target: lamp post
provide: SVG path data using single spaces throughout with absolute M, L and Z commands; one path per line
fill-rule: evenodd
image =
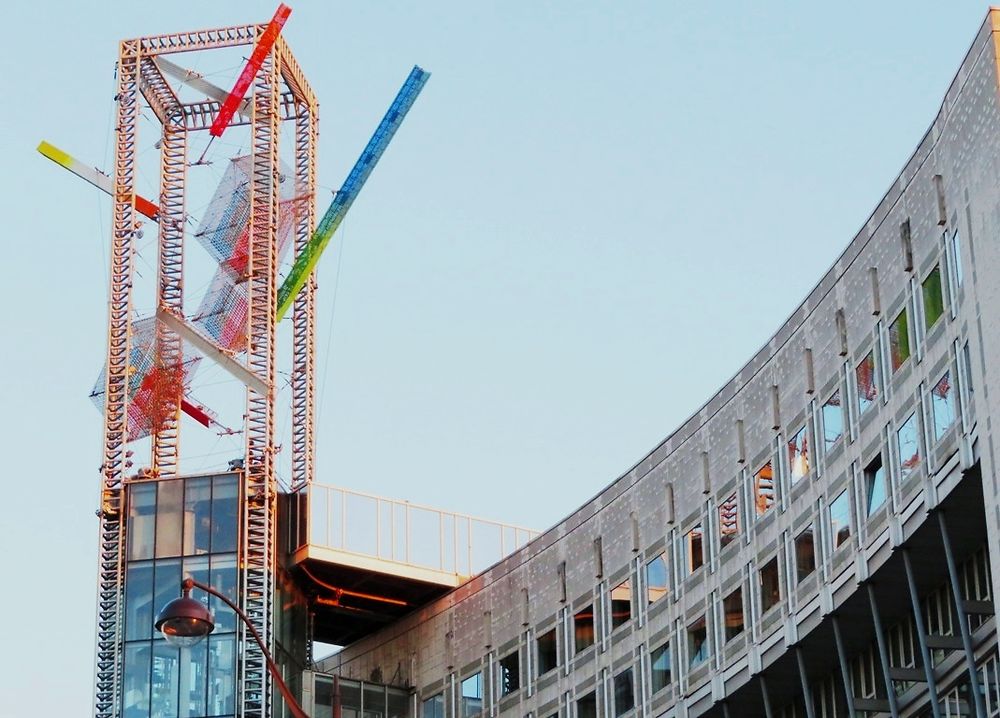
M 265 659 L 267 667 L 292 713 L 295 718 L 310 718 L 300 706 L 283 680 L 279 671 L 256 629 L 242 610 L 226 596 L 210 586 L 199 582 L 191 578 L 185 578 L 181 584 L 182 596 L 172 600 L 165 605 L 156 618 L 155 626 L 164 636 L 168 643 L 183 647 L 194 645 L 214 630 L 215 624 L 211 611 L 202 603 L 190 597 L 191 588 L 196 587 L 220 599 L 234 611 L 248 629 L 257 643 Z

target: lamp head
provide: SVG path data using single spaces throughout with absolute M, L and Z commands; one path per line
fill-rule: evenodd
M 156 617 L 155 628 L 163 634 L 168 643 L 182 647 L 195 645 L 215 629 L 214 619 L 210 610 L 201 602 L 190 597 L 190 591 L 194 583 L 186 578 L 182 585 L 182 596 L 167 603 Z

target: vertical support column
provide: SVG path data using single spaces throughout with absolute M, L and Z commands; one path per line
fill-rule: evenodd
M 848 718 L 855 718 L 854 699 L 845 647 L 840 627 L 839 616 L 832 614 L 831 619 L 834 634 L 840 672 L 847 706 Z
M 979 678 L 976 666 L 970 631 L 966 615 L 963 609 L 963 602 L 957 568 L 943 511 L 937 511 L 937 518 L 942 541 L 944 548 L 955 610 L 955 618 L 959 626 L 970 683 L 970 691 L 973 696 L 977 716 L 983 718 L 987 716 L 984 698 L 980 690 Z
M 134 206 L 135 163 L 139 109 L 138 72 L 140 49 L 138 40 L 121 43 L 118 64 L 113 210 L 110 267 L 110 285 L 104 419 L 104 441 L 99 539 L 99 561 L 94 715 L 98 718 L 118 718 L 122 655 L 120 616 L 123 595 L 123 493 L 127 436 L 127 391 L 132 301 L 133 245 L 137 216 Z
M 250 250 L 248 254 L 248 366 L 267 386 L 266 396 L 248 388 L 247 402 L 242 559 L 242 598 L 245 611 L 269 650 L 273 650 L 273 590 L 275 559 L 275 535 L 276 489 L 274 473 L 274 381 L 275 371 L 276 235 L 278 204 L 278 47 L 267 56 L 255 78 L 252 106 L 252 141 L 253 151 L 250 202 Z M 241 633 L 239 637 L 244 646 L 238 711 L 243 718 L 268 718 L 271 714 L 271 681 L 262 652 Z
M 909 549 L 903 547 L 902 551 L 908 586 L 914 618 L 914 622 L 917 634 L 927 685 L 932 717 L 941 718 L 940 707 L 938 703 L 937 686 L 930 651 L 926 641 L 927 635 L 925 627 L 910 556 Z
M 898 718 L 899 714 L 898 701 L 890 674 L 889 657 L 881 620 L 872 584 L 869 581 L 866 585 L 876 636 L 876 640 L 887 693 L 887 697 L 893 718 Z
M 314 406 L 315 322 L 315 273 L 313 271 L 294 302 L 293 313 L 292 424 L 292 489 L 297 490 L 308 485 L 313 476 L 314 441 L 313 434 Z M 316 148 L 318 120 L 315 104 L 298 103 L 295 124 L 295 160 L 296 164 L 294 250 L 295 256 L 300 256 L 307 245 L 315 226 Z
M 183 312 L 183 246 L 185 211 L 185 186 L 187 163 L 187 136 L 183 111 L 178 108 L 168 118 L 163 127 L 160 174 L 161 190 L 159 202 L 159 250 L 157 304 L 173 310 L 180 316 Z M 176 476 L 178 472 L 180 396 L 183 373 L 183 355 L 181 338 L 157 321 L 154 370 L 175 380 L 162 383 L 171 393 L 156 398 L 151 419 L 153 426 L 152 459 L 153 469 L 162 477 Z M 176 386 L 178 394 L 172 394 Z
M 815 711 L 811 692 L 805 665 L 804 655 L 801 646 L 795 646 L 795 653 L 803 696 L 804 705 L 807 718 L 815 718 Z
M 775 718 L 773 709 L 771 702 L 766 680 L 763 674 L 759 674 L 758 676 L 766 718 Z

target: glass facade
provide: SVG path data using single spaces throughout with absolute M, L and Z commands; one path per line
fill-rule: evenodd
M 126 541 L 123 701 L 123 718 L 198 718 L 234 716 L 236 708 L 236 615 L 220 601 L 196 591 L 191 595 L 206 602 L 215 615 L 216 629 L 207 639 L 191 647 L 179 648 L 167 644 L 153 628 L 154 615 L 169 601 L 179 596 L 181 580 L 186 576 L 211 585 L 236 602 L 237 598 L 237 544 L 239 533 L 239 490 L 237 474 L 131 483 L 128 487 L 128 515 Z

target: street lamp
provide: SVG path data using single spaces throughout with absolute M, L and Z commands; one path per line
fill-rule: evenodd
M 169 644 L 184 647 L 194 645 L 214 630 L 215 625 L 213 615 L 204 604 L 190 597 L 191 588 L 196 587 L 220 599 L 233 610 L 249 630 L 259 647 L 265 659 L 268 670 L 276 683 L 294 718 L 310 718 L 300 706 L 283 680 L 279 671 L 256 629 L 242 610 L 226 596 L 210 586 L 199 582 L 191 578 L 185 578 L 181 584 L 182 596 L 167 603 L 156 617 L 155 628 L 161 632 Z

